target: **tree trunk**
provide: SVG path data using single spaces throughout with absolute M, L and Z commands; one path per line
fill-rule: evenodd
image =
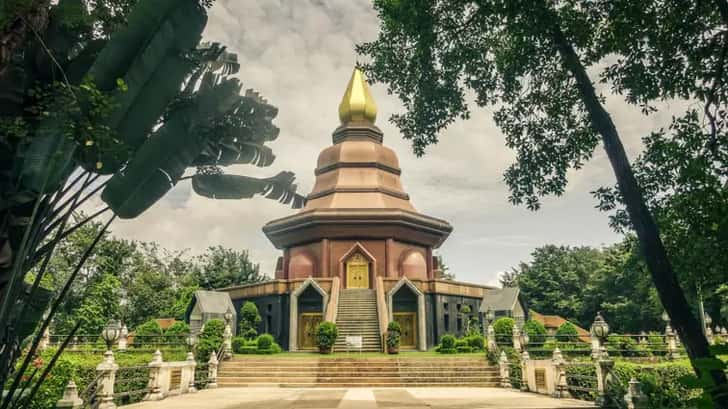
M 709 349 L 709 344 L 691 310 L 669 260 L 665 249 L 660 237 L 658 227 L 647 206 L 641 190 L 637 182 L 613 121 L 602 105 L 580 59 L 558 25 L 554 25 L 549 33 L 563 61 L 564 67 L 574 76 L 583 102 L 590 116 L 593 128 L 601 135 L 604 146 L 617 180 L 619 189 L 640 243 L 641 249 L 661 301 L 686 348 L 695 372 L 699 377 L 702 370 L 695 365 L 695 360 L 701 358 L 713 358 Z M 723 386 L 728 384 L 725 373 L 721 370 L 709 372 L 716 386 Z M 712 395 L 716 407 L 728 408 L 728 396 Z

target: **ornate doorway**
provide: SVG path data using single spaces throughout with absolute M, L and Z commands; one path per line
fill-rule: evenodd
M 370 288 L 369 277 L 369 262 L 361 253 L 356 253 L 346 261 L 347 288 Z
M 323 320 L 321 313 L 301 313 L 299 317 L 298 336 L 298 345 L 299 349 L 306 349 L 311 350 L 317 348 L 316 333 L 318 326 Z
M 397 313 L 393 313 L 393 319 L 400 324 L 401 332 L 400 344 L 401 348 L 413 349 L 417 347 L 416 314 L 415 312 L 399 312 Z

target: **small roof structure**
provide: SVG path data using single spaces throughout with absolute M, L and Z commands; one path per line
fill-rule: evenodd
M 485 313 L 489 307 L 494 311 L 511 311 L 515 309 L 516 304 L 519 300 L 520 289 L 517 287 L 505 287 L 507 288 L 495 289 L 485 289 L 479 312 Z
M 224 320 L 224 314 L 229 310 L 233 315 L 231 324 L 233 333 L 236 334 L 237 313 L 234 305 L 228 293 L 215 291 L 201 290 L 196 290 L 193 294 L 190 304 L 187 308 L 185 316 L 187 321 L 190 322 L 190 315 L 196 305 L 202 317 L 202 324 L 211 319 L 219 319 Z

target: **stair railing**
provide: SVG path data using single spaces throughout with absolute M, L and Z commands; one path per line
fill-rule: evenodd
M 384 286 L 382 277 L 376 277 L 375 284 L 376 301 L 378 322 L 379 324 L 380 340 L 381 352 L 386 352 L 386 341 L 385 336 L 389 321 L 389 316 L 385 298 Z

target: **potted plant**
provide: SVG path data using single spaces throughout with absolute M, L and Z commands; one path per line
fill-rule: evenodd
M 336 324 L 329 321 L 325 321 L 320 323 L 317 329 L 317 341 L 319 348 L 319 352 L 323 354 L 328 354 L 332 352 L 333 346 L 337 338 L 338 334 L 338 330 Z
M 397 321 L 391 321 L 388 325 L 386 334 L 386 338 L 387 352 L 390 354 L 396 354 L 399 352 L 401 333 L 401 328 Z

